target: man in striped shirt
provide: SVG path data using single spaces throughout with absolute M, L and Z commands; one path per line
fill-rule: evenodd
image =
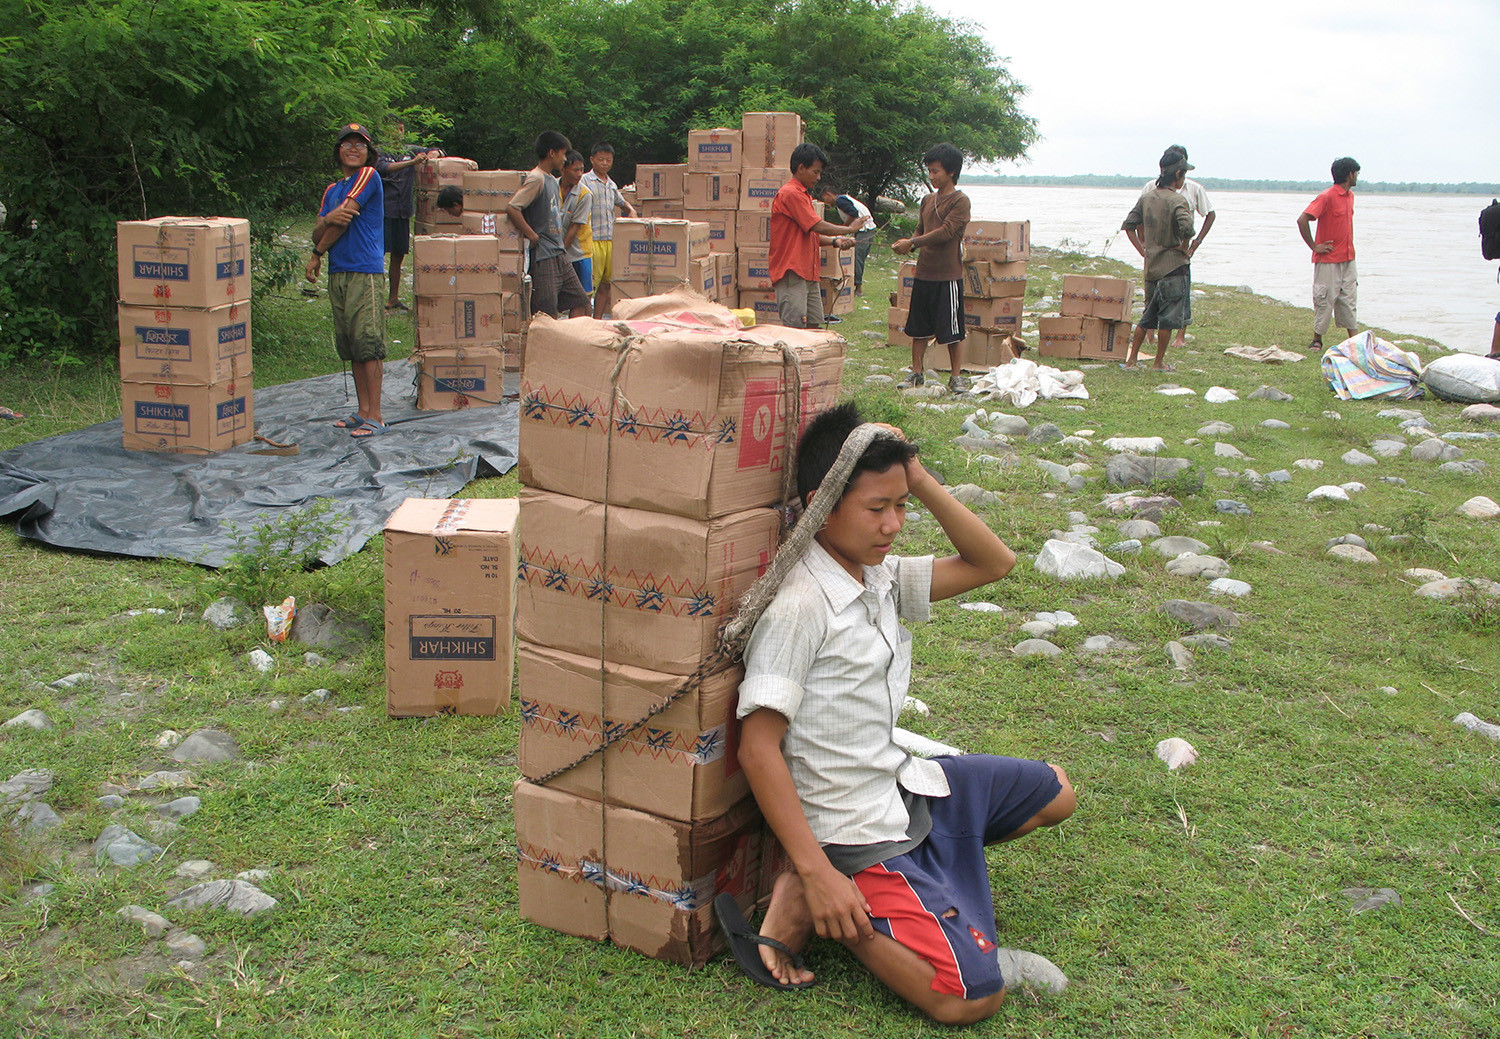
M 610 144 L 601 142 L 594 145 L 590 157 L 592 168 L 581 180 L 582 185 L 592 196 L 593 202 L 591 220 L 592 244 L 592 271 L 595 291 L 594 314 L 602 319 L 609 314 L 612 301 L 612 241 L 615 222 L 620 212 L 634 219 L 637 211 L 623 196 L 618 187 L 609 176 L 614 160 L 614 147 Z
M 323 255 L 330 256 L 328 295 L 332 307 L 336 349 L 341 359 L 349 362 L 357 395 L 357 411 L 333 423 L 359 439 L 387 432 L 381 413 L 383 363 L 386 355 L 384 311 L 384 194 L 381 178 L 374 168 L 377 157 L 370 132 L 358 123 L 351 123 L 342 128 L 334 154 L 345 176 L 325 189 L 313 235 L 314 250 L 305 267 L 305 279 L 316 284 Z

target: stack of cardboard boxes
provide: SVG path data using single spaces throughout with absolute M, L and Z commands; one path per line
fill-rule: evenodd
M 431 206 L 449 221 L 438 226 L 442 233 L 418 234 L 414 242 L 414 284 L 419 410 L 448 410 L 497 404 L 504 395 L 504 371 L 519 371 L 529 313 L 529 284 L 524 276 L 525 244 L 503 212 L 525 175 L 518 171 L 481 171 L 471 160 L 446 158 L 427 163 L 422 174 L 440 187 L 463 186 L 464 214 L 456 219 Z
M 120 354 L 122 389 L 123 447 L 130 450 L 209 454 L 249 441 L 253 435 L 250 248 L 248 220 L 234 217 L 170 217 L 117 223 Z
M 461 233 L 461 219 L 437 207 L 437 196 L 442 189 L 448 187 L 463 188 L 464 174 L 479 168 L 476 161 L 458 157 L 444 157 L 419 164 L 416 168 L 415 215 L 414 233 L 418 235 Z
M 719 255 L 711 251 L 710 227 L 708 223 L 666 218 L 620 218 L 615 223 L 611 282 L 616 300 L 632 300 L 688 288 L 707 299 L 716 301 L 719 291 Z
M 962 350 L 963 368 L 982 372 L 1009 362 L 1014 356 L 1008 344 L 1009 337 L 1019 336 L 1025 295 L 1030 244 L 1030 221 L 970 221 L 963 237 L 964 265 L 963 285 L 966 334 Z M 897 289 L 888 318 L 888 340 L 893 345 L 909 345 L 909 338 L 904 334 L 917 262 L 908 260 L 898 271 Z M 947 369 L 946 347 L 933 343 L 928 348 L 927 365 Z
M 803 423 L 836 401 L 845 352 L 840 338 L 822 331 L 735 330 L 727 310 L 708 307 L 710 329 L 673 318 L 692 299 L 684 294 L 656 308 L 637 307 L 628 326 L 591 320 L 536 321 L 523 378 L 519 473 L 522 483 L 516 622 L 522 727 L 514 801 L 521 913 L 535 923 L 684 964 L 702 964 L 721 947 L 710 905 L 718 893 L 730 891 L 747 910 L 762 892 L 763 826 L 736 758 L 738 724 L 734 716 L 739 670 L 722 671 L 587 762 L 544 783 L 536 782 L 636 722 L 674 693 L 715 647 L 717 631 L 778 548 L 783 471 L 800 430 L 788 427 L 787 392 L 796 393 Z M 797 353 L 803 383 L 788 388 L 782 343 Z
M 1134 284 L 1127 279 L 1076 275 L 1064 275 L 1059 317 L 1044 317 L 1039 320 L 1039 355 L 1043 357 L 1117 359 L 1127 357 L 1132 328 L 1130 320 L 1134 301 Z

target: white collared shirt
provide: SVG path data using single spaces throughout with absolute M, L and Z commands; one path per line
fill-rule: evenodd
M 1201 216 L 1207 216 L 1210 212 L 1214 212 L 1215 208 L 1207 192 L 1198 182 L 1185 178 L 1183 187 L 1178 191 L 1187 198 L 1191 209 Z M 1142 195 L 1158 186 L 1154 179 L 1147 182 L 1142 190 Z
M 878 566 L 863 568 L 864 585 L 856 581 L 815 541 L 793 568 L 753 630 L 744 655 L 746 673 L 739 690 L 739 718 L 765 707 L 789 719 L 782 750 L 813 834 L 821 844 L 863 845 L 904 840 L 910 819 L 899 790 L 938 798 L 950 794 L 947 778 L 937 762 L 915 757 L 895 744 L 891 736 L 909 687 L 912 637 L 899 620 L 924 621 L 929 617 L 933 557 L 893 557 Z

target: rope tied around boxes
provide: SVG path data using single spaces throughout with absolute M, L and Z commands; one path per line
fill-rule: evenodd
M 652 707 L 634 723 L 606 731 L 600 742 L 575 760 L 533 780 L 540 786 L 594 758 L 700 687 L 704 680 L 733 664 L 741 656 L 751 632 L 788 573 L 801 558 L 837 504 L 841 495 L 819 493 L 802 513 L 765 572 L 740 599 L 733 617 L 721 628 L 717 645 L 671 695 Z M 844 488 L 860 456 L 877 437 L 896 438 L 896 434 L 883 426 L 866 422 L 850 433 L 834 463 L 819 486 Z M 800 382 L 789 383 L 788 434 L 799 426 Z M 612 407 L 617 395 L 613 388 L 631 343 L 621 345 L 621 356 L 612 379 Z M 784 501 L 789 501 L 792 468 L 790 456 L 783 475 Z M 793 371 L 801 370 L 792 349 L 780 343 L 784 359 L 790 357 Z M 606 717 L 603 701 L 603 671 L 601 667 L 601 718 Z M 607 500 L 604 549 L 607 555 Z M 601 609 L 601 654 L 603 647 L 603 614 Z M 606 446 L 606 474 L 608 470 L 609 452 Z

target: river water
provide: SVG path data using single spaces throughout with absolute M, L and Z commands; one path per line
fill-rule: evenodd
M 1362 325 L 1380 326 L 1397 335 L 1418 334 L 1432 338 L 1452 350 L 1487 353 L 1500 300 L 1495 262 L 1481 259 L 1476 218 L 1489 198 L 1462 196 L 1363 194 L 1356 189 L 1355 234 L 1359 280 L 1358 315 Z M 1260 294 L 1310 308 L 1312 273 L 1309 253 L 1294 223 L 1312 195 L 1263 192 L 1210 192 L 1217 213 L 1216 222 L 1192 263 L 1194 283 L 1249 287 Z M 1034 243 L 1123 260 L 1139 268 L 1141 260 L 1118 228 L 1139 194 L 1135 191 L 1110 188 L 966 185 L 974 219 L 1007 220 L 1030 219 Z M 1281 344 L 1295 349 L 1304 344 Z

